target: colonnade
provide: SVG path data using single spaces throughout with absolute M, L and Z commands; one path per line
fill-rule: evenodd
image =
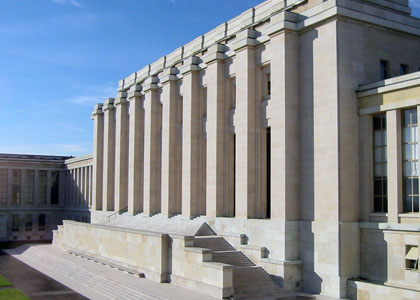
M 65 207 L 90 207 L 92 200 L 92 172 L 93 166 L 79 166 L 71 168 L 65 171 Z
M 275 53 L 268 62 L 262 62 L 257 46 L 266 46 L 257 42 L 258 32 L 249 28 L 239 33 L 233 44 L 216 44 L 208 48 L 203 55 L 191 56 L 174 66 L 166 68 L 123 91 L 119 92 L 116 98 L 108 98 L 104 104 L 97 104 L 92 114 L 94 125 L 94 142 L 92 190 L 92 206 L 95 210 L 118 211 L 127 208 L 132 215 L 141 212 L 147 215 L 159 213 L 170 216 L 180 214 L 186 217 L 205 215 L 212 217 L 263 218 L 272 217 L 288 220 L 298 219 L 299 205 L 297 200 L 298 188 L 298 101 L 298 36 L 291 32 L 278 29 L 270 31 L 271 49 L 276 48 Z M 272 69 L 272 79 L 263 72 L 267 66 Z

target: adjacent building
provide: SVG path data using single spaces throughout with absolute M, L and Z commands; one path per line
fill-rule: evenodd
M 420 299 L 419 251 L 420 237 L 418 152 L 420 99 L 420 20 L 411 16 L 408 0 L 268 0 L 225 23 L 120 81 L 117 96 L 95 106 L 92 116 L 94 124 L 94 148 L 92 157 L 67 160 L 63 168 L 66 173 L 64 216 L 71 219 L 83 214 L 81 221 L 92 221 L 84 230 L 91 232 L 111 229 L 110 216 L 141 216 L 145 218 L 200 219 L 278 280 L 285 288 L 323 294 L 338 298 L 365 299 Z M 57 232 L 57 245 L 77 249 L 67 241 L 76 240 L 82 225 L 69 222 Z M 190 268 L 180 276 L 173 267 L 159 271 L 159 280 L 173 281 L 191 287 Z M 107 237 L 114 236 L 121 245 L 129 245 L 129 233 L 112 228 Z M 100 248 L 88 254 L 104 258 L 106 245 L 93 245 L 90 238 L 83 249 Z M 163 252 L 176 249 L 175 242 L 180 236 L 174 236 L 172 247 L 163 236 L 159 243 Z M 232 284 L 232 273 L 222 269 L 220 284 Z M 133 247 L 121 248 L 128 262 Z M 150 242 L 153 247 L 142 249 L 151 256 L 157 242 Z M 206 275 L 194 274 L 195 280 L 204 281 Z M 112 262 L 118 264 L 117 253 L 112 252 Z M 152 261 L 167 261 L 168 257 L 164 255 Z M 182 247 L 194 245 L 186 238 Z M 211 279 L 206 287 L 213 292 Z M 127 265 L 123 257 L 119 264 Z

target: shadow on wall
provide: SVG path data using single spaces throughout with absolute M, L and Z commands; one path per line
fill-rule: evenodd
M 360 279 L 377 283 L 383 284 L 388 281 L 388 260 L 396 259 L 393 257 L 388 257 L 388 245 L 382 230 L 372 229 L 361 229 L 360 234 L 360 241 L 361 239 L 360 247 L 361 277 Z

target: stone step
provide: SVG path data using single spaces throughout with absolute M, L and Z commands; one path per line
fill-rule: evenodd
M 212 237 L 206 236 L 208 237 L 195 237 L 194 242 L 194 247 L 204 248 L 209 249 L 215 251 L 224 251 L 235 250 L 223 237 L 219 237 L 215 236 L 216 237 Z
M 212 255 L 212 261 L 217 262 L 228 264 L 235 266 L 254 266 L 254 263 L 240 251 L 215 251 Z

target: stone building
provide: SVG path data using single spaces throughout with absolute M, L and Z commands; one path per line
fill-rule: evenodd
M 263 268 L 285 289 L 325 294 L 336 298 L 367 299 L 420 299 L 420 274 L 418 265 L 420 236 L 417 121 L 420 108 L 420 20 L 411 16 L 407 0 L 268 0 L 225 23 L 120 81 L 117 96 L 95 106 L 92 116 L 94 124 L 94 146 L 92 158 L 71 161 L 66 165 L 84 169 L 71 171 L 68 181 L 81 191 L 83 197 L 67 196 L 70 202 L 86 212 L 85 198 L 91 206 L 91 224 L 67 221 L 55 232 L 54 244 L 75 253 L 100 260 L 163 282 L 171 282 L 221 297 L 251 295 L 262 295 L 264 288 L 251 290 L 240 282 L 259 280 L 268 286 Z M 69 215 L 77 215 L 77 207 L 73 207 Z

